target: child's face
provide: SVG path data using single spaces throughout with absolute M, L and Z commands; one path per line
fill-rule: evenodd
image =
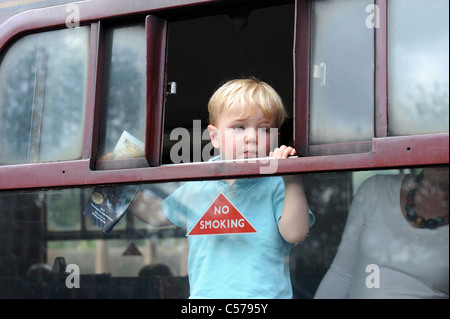
M 209 125 L 208 128 L 213 146 L 219 149 L 223 160 L 232 159 L 241 159 L 254 158 L 268 156 L 271 148 L 275 148 L 278 132 L 274 127 L 270 119 L 265 117 L 261 110 L 247 118 L 238 118 L 240 110 L 230 113 L 222 111 L 215 125 Z

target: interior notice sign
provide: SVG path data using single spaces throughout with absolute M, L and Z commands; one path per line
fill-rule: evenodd
M 220 193 L 211 205 L 193 228 L 188 235 L 208 235 L 225 234 L 248 233 L 255 233 L 257 232 L 253 226 L 249 222 L 237 209 L 223 193 Z

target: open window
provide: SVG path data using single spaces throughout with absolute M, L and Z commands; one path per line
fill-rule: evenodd
M 209 122 L 207 107 L 209 99 L 216 89 L 227 80 L 238 77 L 253 76 L 270 84 L 281 95 L 290 116 L 289 121 L 282 131 L 282 140 L 292 140 L 293 80 L 293 50 L 295 8 L 293 3 L 261 8 L 246 8 L 236 11 L 240 7 L 215 15 L 205 16 L 184 20 L 169 21 L 167 68 L 167 82 L 176 82 L 176 94 L 167 96 L 164 117 L 163 164 L 173 164 L 191 162 L 207 161 L 213 152 L 206 129 Z

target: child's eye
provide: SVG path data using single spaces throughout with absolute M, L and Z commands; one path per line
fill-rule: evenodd
M 240 125 L 233 127 L 233 130 L 237 132 L 243 132 L 245 130 L 244 126 L 238 126 Z
M 263 133 L 268 133 L 270 132 L 270 128 L 268 127 L 260 127 L 262 128 L 258 128 L 258 132 Z

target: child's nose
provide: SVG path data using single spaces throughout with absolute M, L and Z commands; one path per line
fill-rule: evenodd
M 256 130 L 252 128 L 247 128 L 245 134 L 245 142 L 248 143 L 256 143 L 257 141 L 257 134 Z

